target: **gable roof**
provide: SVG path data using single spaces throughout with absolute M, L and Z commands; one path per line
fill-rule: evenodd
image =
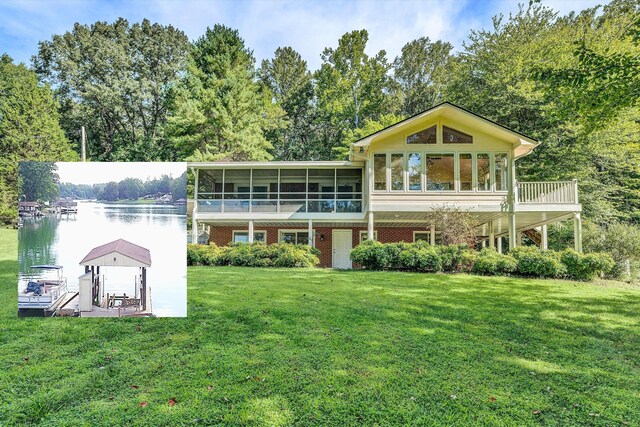
M 84 257 L 80 263 L 80 265 L 91 265 L 91 261 L 113 253 L 117 253 L 132 259 L 147 267 L 151 266 L 150 250 L 122 239 L 118 239 L 108 243 L 94 248 Z
M 454 118 L 462 116 L 475 120 L 480 130 L 484 129 L 488 132 L 496 133 L 516 146 L 516 157 L 520 157 L 527 154 L 540 143 L 538 141 L 526 135 L 508 128 L 493 121 L 449 102 L 443 102 L 415 115 L 401 121 L 364 137 L 351 144 L 352 149 L 350 154 L 354 152 L 353 147 L 360 147 L 367 148 L 375 140 L 382 137 L 399 131 L 404 128 L 412 125 L 415 121 L 424 119 L 437 117 Z

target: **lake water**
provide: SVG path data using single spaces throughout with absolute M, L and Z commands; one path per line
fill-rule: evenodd
M 186 316 L 187 297 L 186 274 L 186 206 L 136 204 L 108 204 L 91 201 L 78 201 L 78 214 L 62 215 L 46 215 L 40 218 L 24 218 L 24 225 L 19 230 L 19 288 L 30 274 L 29 266 L 40 264 L 58 264 L 64 266 L 64 274 L 68 281 L 69 291 L 78 291 L 78 277 L 84 273 L 84 267 L 78 264 L 91 249 L 120 238 L 149 249 L 152 265 L 147 270 L 147 283 L 151 290 L 152 310 L 154 315 L 162 317 L 179 317 Z M 105 277 L 105 292 L 132 295 L 135 289 L 134 279 L 139 268 L 101 267 L 100 271 Z

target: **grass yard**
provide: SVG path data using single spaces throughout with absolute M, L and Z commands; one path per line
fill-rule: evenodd
M 586 284 L 573 282 L 381 272 L 314 270 L 282 270 L 196 267 L 189 269 L 188 319 L 16 319 L 16 231 L 0 230 L 1 329 L 0 334 L 0 425 L 200 425 L 384 425 L 591 426 L 640 425 L 640 289 L 625 284 Z

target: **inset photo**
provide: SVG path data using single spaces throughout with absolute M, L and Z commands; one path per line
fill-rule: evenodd
M 75 316 L 80 317 L 185 317 L 187 313 L 186 246 L 187 234 L 186 197 L 187 193 L 186 162 L 153 162 L 19 162 L 19 171 L 18 295 L 18 316 L 25 317 Z

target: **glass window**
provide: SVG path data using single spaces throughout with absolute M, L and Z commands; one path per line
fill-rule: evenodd
M 496 191 L 507 191 L 508 172 L 508 164 L 507 157 L 506 153 L 500 153 L 495 155 L 495 171 Z
M 219 169 L 215 170 L 198 170 L 198 198 L 207 199 L 222 199 L 223 170 Z
M 280 231 L 280 242 L 284 243 L 299 244 L 309 244 L 308 233 L 307 231 L 301 232 L 303 231 Z
M 404 154 L 397 153 L 395 154 L 391 154 L 391 190 L 404 190 L 403 172 Z
M 252 172 L 253 193 L 252 198 L 260 200 L 271 199 L 277 199 L 277 194 L 278 190 L 277 186 L 278 178 L 278 169 L 253 169 Z
M 431 242 L 430 241 L 430 232 L 426 231 L 428 232 L 414 232 L 414 242 L 421 241 Z
M 443 126 L 443 143 L 448 144 L 454 144 L 458 143 L 469 144 L 473 142 L 472 136 L 456 130 Z
M 491 191 L 490 174 L 490 155 L 486 153 L 478 153 L 477 156 L 477 179 L 478 191 Z
M 233 242 L 236 243 L 241 242 L 245 243 L 249 241 L 248 237 L 249 235 L 248 231 L 233 231 Z M 254 231 L 254 242 L 265 242 L 265 231 Z
M 426 189 L 429 191 L 454 191 L 454 154 L 427 154 L 425 158 L 427 185 Z
M 431 127 L 418 132 L 414 134 L 410 135 L 406 138 L 406 144 L 436 144 L 436 125 Z
M 374 154 L 374 190 L 387 190 L 386 179 L 386 154 Z
M 227 169 L 224 176 L 225 186 L 225 192 L 224 199 L 249 199 L 249 193 L 251 170 L 247 169 Z
M 336 174 L 337 194 L 337 199 L 360 199 L 362 190 L 362 169 L 338 169 Z
M 368 240 L 368 231 L 364 230 L 361 230 L 359 234 L 360 234 L 360 243 L 364 242 L 364 241 Z M 378 238 L 378 234 L 377 230 L 374 230 L 374 240 L 377 240 Z
M 421 184 L 421 180 L 422 158 L 420 153 L 410 153 L 408 156 L 408 163 L 409 185 L 409 190 L 421 191 L 422 187 Z
M 470 191 L 473 189 L 472 184 L 473 177 L 472 162 L 472 155 L 468 153 L 464 153 L 459 155 L 460 182 L 460 191 Z

